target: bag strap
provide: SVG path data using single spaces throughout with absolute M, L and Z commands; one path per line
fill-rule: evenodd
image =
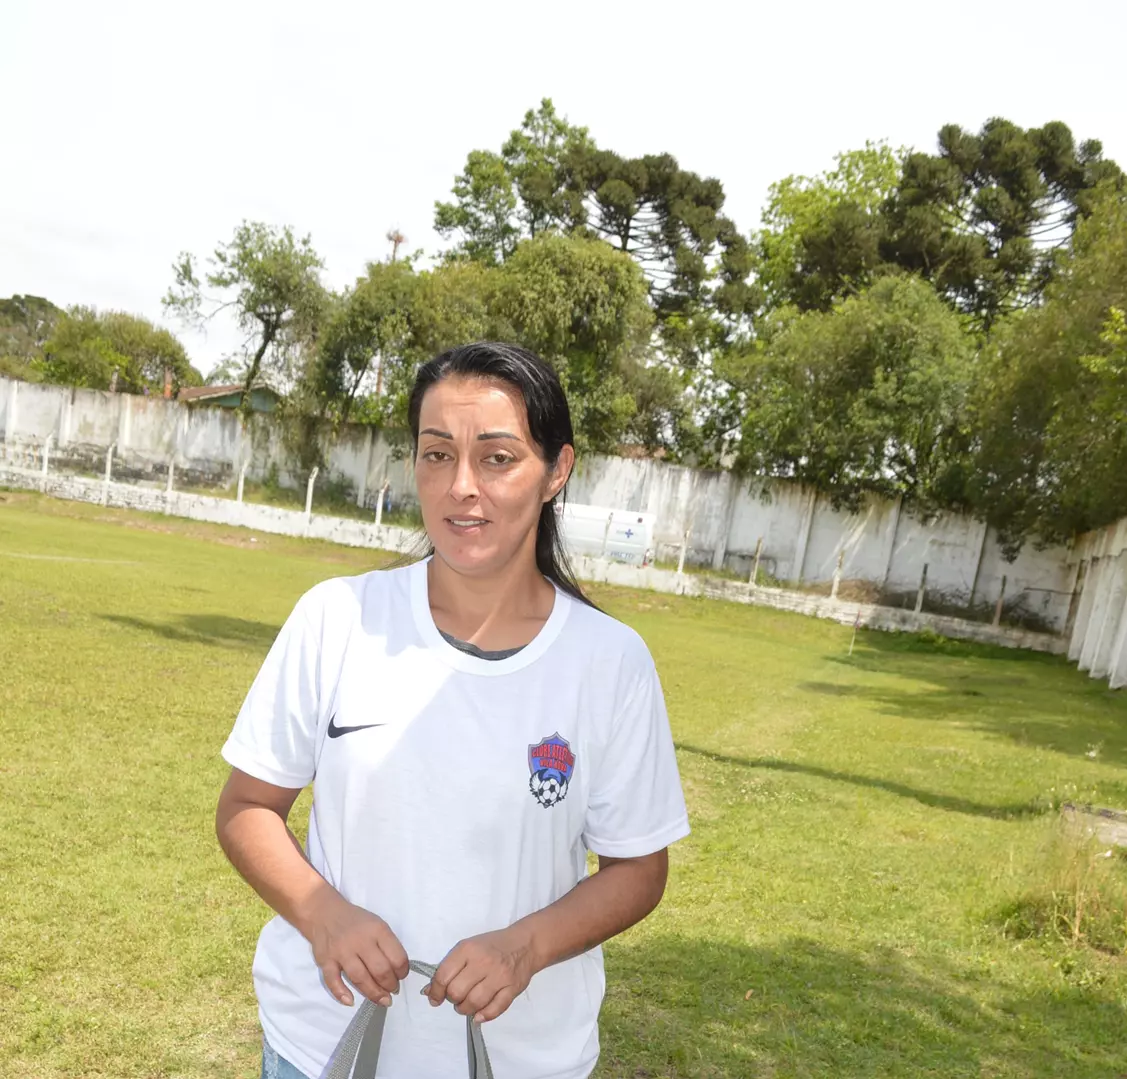
M 386 1008 L 364 998 L 337 1045 L 323 1075 L 324 1080 L 347 1080 L 351 1078 L 375 1078 L 387 1012 Z M 475 1023 L 472 1016 L 466 1016 L 468 1074 L 471 1080 L 492 1080 L 493 1073 L 480 1025 Z M 409 964 L 411 970 L 428 978 L 434 977 L 438 965 L 411 960 Z

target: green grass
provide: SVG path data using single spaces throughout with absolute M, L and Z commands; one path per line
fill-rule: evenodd
M 1124 1075 L 1127 1071 L 1127 959 L 1049 934 L 1015 934 L 1005 919 L 1048 868 L 1044 855 L 1064 800 L 1127 807 L 1127 697 L 1044 655 L 862 632 L 849 658 L 850 627 L 740 605 L 603 588 L 596 599 L 644 634 L 663 678 L 694 828 L 693 837 L 673 849 L 670 890 L 654 917 L 608 945 L 601 1076 L 865 1075 Z M 321 578 L 379 565 L 378 554 L 0 491 L 0 837 L 0 1075 L 257 1075 L 259 1040 L 250 976 L 251 952 L 267 911 L 224 862 L 211 830 L 214 801 L 226 771 L 217 753 L 257 666 L 298 594 Z

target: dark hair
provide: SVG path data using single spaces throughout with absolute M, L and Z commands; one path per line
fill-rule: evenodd
M 519 391 L 525 406 L 529 431 L 550 468 L 555 465 L 564 446 L 573 445 L 574 437 L 568 402 L 555 371 L 537 355 L 516 345 L 490 342 L 477 342 L 449 350 L 421 365 L 409 398 L 408 420 L 416 455 L 418 447 L 420 414 L 424 396 L 430 388 L 447 377 L 462 376 L 502 381 Z M 571 597 L 594 607 L 576 580 L 563 544 L 555 508 L 557 500 L 564 505 L 566 482 L 560 492 L 542 507 L 538 524 L 535 548 L 536 565 L 542 575 Z

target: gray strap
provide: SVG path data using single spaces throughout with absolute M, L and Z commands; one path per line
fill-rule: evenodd
M 387 1010 L 364 998 L 337 1045 L 323 1075 L 326 1080 L 347 1080 L 351 1078 L 375 1078 Z M 492 1080 L 493 1073 L 480 1025 L 470 1016 L 466 1017 L 468 1073 L 470 1080 Z M 411 970 L 428 978 L 432 978 L 438 966 L 413 960 L 409 962 Z

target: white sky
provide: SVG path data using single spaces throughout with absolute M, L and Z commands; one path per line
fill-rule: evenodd
M 932 150 L 939 126 L 950 121 L 974 129 L 996 114 L 1028 127 L 1063 119 L 1079 139 L 1100 138 L 1108 155 L 1127 168 L 1123 54 L 1127 17 L 1124 0 L 1077 0 L 1063 7 L 1038 0 L 952 0 L 942 5 L 900 2 L 644 3 L 329 3 L 60 3 L 2 0 L 0 74 L 4 152 L 0 178 L 0 297 L 21 293 L 136 312 L 176 329 L 205 373 L 239 340 L 228 325 L 195 335 L 166 320 L 160 304 L 179 250 L 206 255 L 246 217 L 311 233 L 333 288 L 352 282 L 368 260 L 387 256 L 386 231 L 398 224 L 413 249 L 434 253 L 441 244 L 431 227 L 435 199 L 445 199 L 469 149 L 498 147 L 526 110 L 547 95 L 572 122 L 587 126 L 599 144 L 625 154 L 671 152 L 686 167 L 724 182 L 728 212 L 745 234 L 756 226 L 769 183 L 788 174 L 821 172 L 837 152 L 875 139 Z

